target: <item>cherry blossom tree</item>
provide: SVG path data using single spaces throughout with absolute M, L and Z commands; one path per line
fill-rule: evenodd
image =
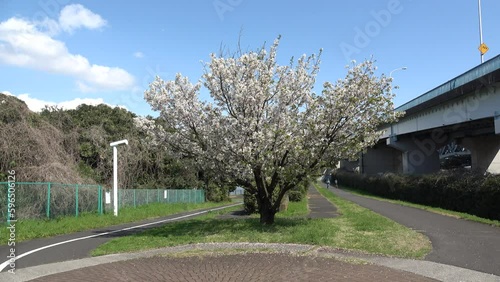
M 173 81 L 165 81 L 157 77 L 145 92 L 145 98 L 155 111 L 159 111 L 166 128 L 162 137 L 164 142 L 177 152 L 195 159 L 203 167 L 233 181 L 256 196 L 260 214 L 260 223 L 272 225 L 282 199 L 289 190 L 295 187 L 327 162 L 354 157 L 365 148 L 374 144 L 380 136 L 378 129 L 380 125 L 394 120 L 390 78 L 384 75 L 376 76 L 373 59 L 347 66 L 347 76 L 333 83 L 325 82 L 321 94 L 314 93 L 314 85 L 320 62 L 319 55 L 302 56 L 296 61 L 292 58 L 289 65 L 279 65 L 276 60 L 279 37 L 268 50 L 264 47 L 258 50 L 232 56 L 212 55 L 200 80 L 194 84 L 179 73 Z M 201 86 L 208 90 L 212 101 L 204 101 L 199 98 Z

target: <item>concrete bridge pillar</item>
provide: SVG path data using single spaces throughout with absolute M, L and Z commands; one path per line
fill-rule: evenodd
M 405 136 L 398 138 L 394 136 L 387 139 L 386 143 L 389 146 L 400 151 L 402 156 L 402 172 L 405 174 L 425 174 L 438 172 L 440 169 L 440 163 L 439 154 L 437 150 L 446 144 L 449 138 L 442 131 L 434 131 L 427 135 L 418 137 L 414 136 Z
M 367 174 L 376 174 L 389 172 L 398 173 L 402 173 L 401 158 L 401 152 L 393 148 L 389 147 L 384 144 L 378 144 L 373 147 L 367 149 L 365 153 L 363 153 L 360 162 L 360 173 Z
M 485 135 L 487 136 L 465 137 L 460 141 L 461 145 L 470 150 L 471 154 L 471 163 L 472 169 L 481 172 L 488 172 L 494 174 L 500 174 L 500 135 Z
M 341 160 L 339 163 L 338 168 L 345 171 L 352 172 L 356 172 L 359 168 L 359 161 Z

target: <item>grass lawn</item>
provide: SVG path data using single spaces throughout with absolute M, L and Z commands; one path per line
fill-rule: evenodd
M 15 224 L 16 228 L 16 242 L 20 242 L 33 239 L 65 234 L 125 223 L 160 217 L 182 212 L 190 211 L 221 206 L 225 204 L 230 204 L 230 202 L 218 203 L 206 202 L 208 203 L 184 203 L 166 204 L 158 203 L 141 206 L 135 208 L 131 207 L 127 207 L 120 209 L 118 217 L 116 217 L 111 213 L 100 215 L 94 213 L 80 214 L 78 217 L 70 216 L 47 220 L 48 219 L 30 220 L 20 220 Z M 9 237 L 9 230 L 6 228 L 0 228 L 0 245 L 6 245 Z
M 292 203 L 286 213 L 277 214 L 275 224 L 271 226 L 260 225 L 258 217 L 253 217 L 246 219 L 217 219 L 217 215 L 224 212 L 214 212 L 208 215 L 185 221 L 175 222 L 134 235 L 114 239 L 102 245 L 92 252 L 94 256 L 114 253 L 127 252 L 171 246 L 196 243 L 232 242 L 289 243 L 307 244 L 334 247 L 411 258 L 421 258 L 431 250 L 431 244 L 427 237 L 355 204 L 342 199 L 316 184 L 322 194 L 335 204 L 342 215 L 338 217 L 329 219 L 309 219 L 304 217 L 307 213 L 307 204 L 306 200 L 299 203 Z
M 447 216 L 473 221 L 494 226 L 500 227 L 500 221 L 483 218 L 473 215 L 461 212 L 453 211 L 435 207 L 427 206 L 399 200 L 394 200 L 380 197 L 361 190 L 355 189 L 348 187 L 342 186 L 341 188 L 354 194 L 374 199 L 378 200 L 385 201 L 397 204 L 404 206 L 412 207 L 432 212 Z

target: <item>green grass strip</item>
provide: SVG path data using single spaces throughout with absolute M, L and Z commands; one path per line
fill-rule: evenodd
M 117 218 L 111 213 L 100 215 L 93 213 L 85 213 L 81 214 L 77 217 L 72 216 L 62 217 L 54 219 L 24 220 L 20 220 L 15 223 L 16 231 L 16 242 L 20 242 L 33 239 L 40 238 L 49 237 L 57 235 L 66 234 L 120 224 L 166 216 L 178 213 L 221 206 L 231 202 L 217 203 L 207 202 L 205 203 L 173 203 L 171 204 L 157 203 L 141 206 L 136 208 L 130 207 L 125 207 L 120 210 Z M 9 230 L 5 227 L 0 229 L 0 245 L 6 245 L 9 238 Z
M 292 204 L 288 213 L 277 214 L 275 224 L 270 226 L 260 224 L 257 216 L 246 219 L 220 219 L 216 217 L 225 211 L 219 211 L 193 219 L 179 222 L 174 222 L 138 234 L 114 239 L 102 245 L 92 252 L 94 256 L 115 253 L 128 252 L 194 243 L 237 242 L 288 243 L 307 244 L 357 250 L 365 252 L 397 256 L 409 258 L 421 258 L 431 250 L 431 244 L 427 237 L 355 204 L 337 197 L 329 191 L 316 185 L 319 191 L 328 199 L 337 206 L 342 215 L 336 218 L 322 219 L 310 219 L 303 217 L 306 209 L 305 201 L 298 204 Z

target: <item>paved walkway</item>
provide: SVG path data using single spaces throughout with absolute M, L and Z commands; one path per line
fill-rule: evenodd
M 399 205 L 355 195 L 340 189 L 333 188 L 332 190 L 335 194 L 376 212 L 401 224 L 414 229 L 424 234 L 430 238 L 433 246 L 433 250 L 424 260 L 462 267 L 496 275 L 500 275 L 500 228 L 474 222 L 441 215 L 415 208 L 407 207 Z
M 45 238 L 38 239 L 16 243 L 16 257 L 24 256 L 16 261 L 16 269 L 64 261 L 80 259 L 90 257 L 89 253 L 100 245 L 114 238 L 129 235 L 166 224 L 170 222 L 188 219 L 211 211 L 233 206 L 240 205 L 238 203 L 216 208 L 209 208 L 200 210 L 184 212 L 159 218 L 149 219 L 141 221 L 105 227 L 93 230 L 85 231 Z M 7 256 L 10 252 L 10 246 L 4 245 L 0 247 L 0 264 L 8 260 Z M 7 271 L 10 267 L 6 267 L 0 270 Z
M 308 198 L 308 204 L 310 211 L 309 218 L 330 218 L 338 216 L 337 208 L 329 201 L 319 193 L 317 189 L 312 184 L 309 189 L 307 194 Z

